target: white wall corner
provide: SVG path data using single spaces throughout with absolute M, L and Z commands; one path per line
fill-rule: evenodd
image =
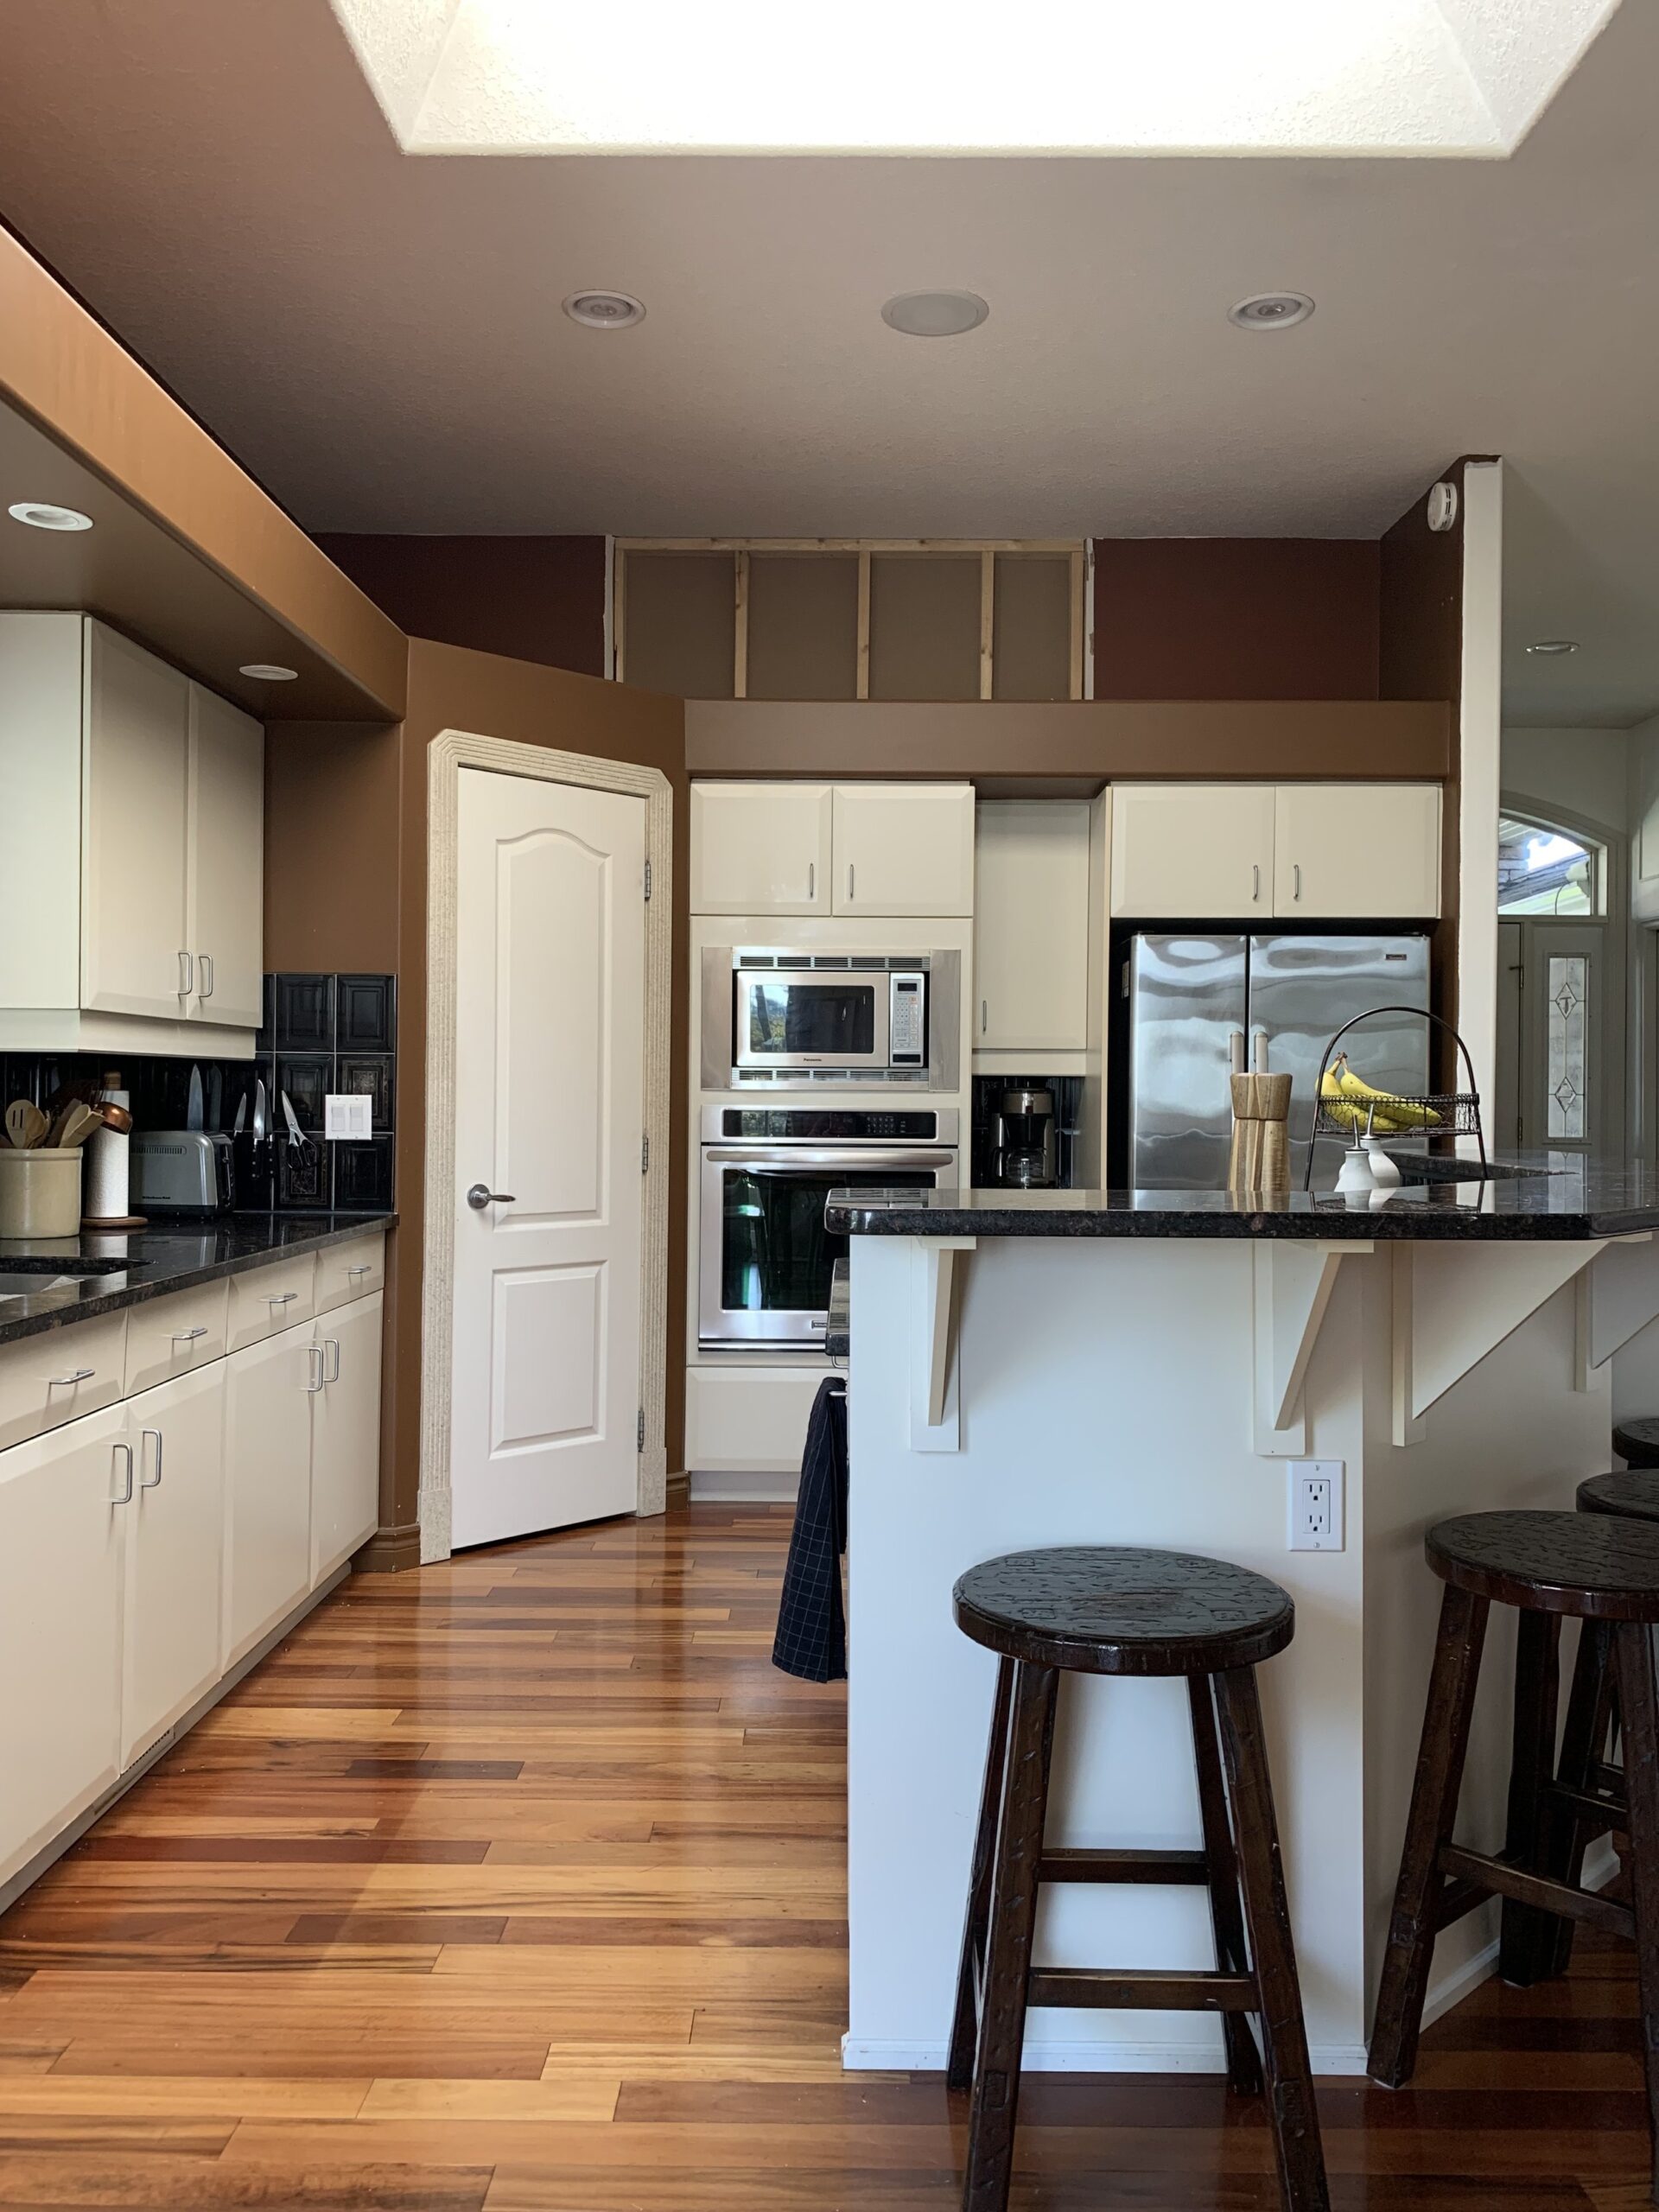
M 1485 1102 L 1496 1099 L 1497 988 L 1497 836 L 1502 769 L 1503 461 L 1497 460 L 1466 463 L 1463 480 L 1463 543 L 1458 958 L 1458 1024 L 1471 1057 L 1476 1090 Z

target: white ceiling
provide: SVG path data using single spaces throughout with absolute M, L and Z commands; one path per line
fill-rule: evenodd
M 1659 69 L 1659 8 L 1622 8 L 1512 160 L 441 158 L 401 153 L 325 0 L 8 0 L 0 101 L 0 209 L 312 529 L 785 535 L 1377 535 L 1457 454 L 1500 452 L 1510 461 L 1511 720 L 1550 725 L 1630 722 L 1659 707 L 1659 442 L 1651 428 L 1659 335 L 1659 138 L 1649 113 Z M 957 340 L 906 340 L 879 320 L 890 293 L 932 286 L 972 289 L 991 302 L 989 321 Z M 1294 332 L 1243 333 L 1224 318 L 1241 295 L 1280 287 L 1311 292 L 1319 311 Z M 564 294 L 601 285 L 639 294 L 648 318 L 628 332 L 583 331 L 560 314 Z M 1585 650 L 1553 664 L 1523 659 L 1519 643 L 1535 635 L 1578 636 Z

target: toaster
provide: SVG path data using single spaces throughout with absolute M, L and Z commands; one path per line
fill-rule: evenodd
M 136 1212 L 167 1212 L 211 1215 L 230 1211 L 233 1199 L 231 1139 L 227 1135 L 181 1129 L 133 1131 L 130 1148 L 130 1202 Z

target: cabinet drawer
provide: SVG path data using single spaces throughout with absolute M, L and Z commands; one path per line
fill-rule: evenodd
M 124 1394 L 126 1312 L 41 1333 L 0 1349 L 0 1448 L 7 1447 L 119 1401 Z
M 223 1357 L 226 1354 L 229 1283 L 221 1279 L 134 1307 L 128 1314 L 124 1394 L 130 1396 Z
M 315 1255 L 316 1274 L 315 1311 L 319 1313 L 383 1289 L 385 1281 L 385 1236 L 377 1235 L 322 1249 Z
M 315 1310 L 315 1255 L 308 1254 L 302 1257 L 259 1268 L 230 1280 L 228 1348 L 232 1351 L 311 1319 Z

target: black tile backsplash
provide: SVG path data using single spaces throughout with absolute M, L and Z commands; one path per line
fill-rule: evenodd
M 192 1066 L 202 1075 L 203 1125 L 210 1131 L 232 1129 L 239 1102 L 245 1099 L 245 1138 L 238 1166 L 238 1211 L 252 1201 L 283 1211 L 385 1211 L 393 1205 L 396 1097 L 396 978 L 390 976 L 283 973 L 264 976 L 264 1020 L 252 1060 L 188 1059 L 133 1055 L 0 1054 L 0 1106 L 20 1096 L 41 1103 L 64 1082 L 101 1085 L 107 1072 L 116 1070 L 130 1094 L 137 1128 L 181 1128 L 186 1125 Z M 330 1092 L 369 1094 L 374 1136 L 357 1142 L 331 1142 L 321 1136 L 325 1096 Z M 255 1176 L 251 1141 L 255 1079 L 265 1084 L 269 1133 L 268 1176 Z M 280 1097 L 287 1091 L 306 1143 L 291 1148 Z

